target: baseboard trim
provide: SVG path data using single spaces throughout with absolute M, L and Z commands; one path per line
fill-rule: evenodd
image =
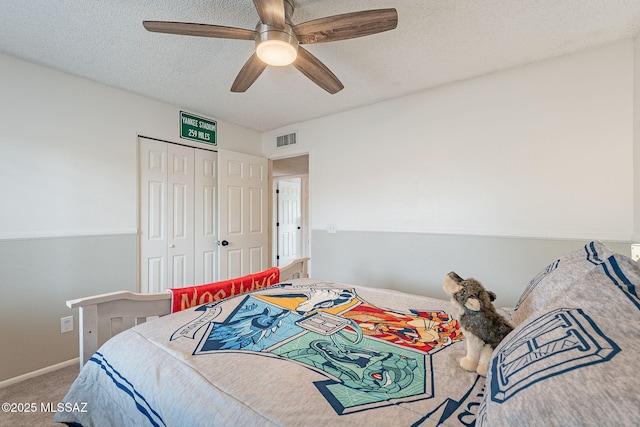
M 79 365 L 79 358 L 75 358 L 70 360 L 53 365 L 34 371 L 15 377 L 5 380 L 0 382 L 0 389 L 16 384 L 29 379 L 61 369 L 75 365 Z

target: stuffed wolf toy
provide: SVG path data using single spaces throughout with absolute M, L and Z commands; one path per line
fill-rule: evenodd
M 466 339 L 467 349 L 466 356 L 460 360 L 460 366 L 467 371 L 475 372 L 482 376 L 486 376 L 487 367 L 492 355 L 493 350 L 500 342 L 513 328 L 506 320 L 497 313 L 492 303 L 496 297 L 495 293 L 485 290 L 481 283 L 473 279 L 463 279 L 454 272 L 450 272 L 444 279 L 444 291 L 451 296 L 451 301 L 459 311 L 459 317 L 458 321 L 462 332 Z

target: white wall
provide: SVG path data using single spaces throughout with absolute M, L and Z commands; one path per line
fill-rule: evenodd
M 0 55 L 2 101 L 0 105 L 0 193 L 4 199 L 0 211 L 0 238 L 125 233 L 136 233 L 137 179 L 137 134 L 182 143 L 188 142 L 179 138 L 179 108 L 5 56 Z M 256 132 L 218 120 L 218 147 L 257 155 L 261 154 L 260 135 Z
M 269 157 L 281 156 L 287 152 L 275 148 L 275 136 L 297 130 L 300 150 L 310 151 L 311 203 L 312 229 L 324 230 L 328 224 L 335 224 L 339 230 L 416 232 L 549 238 L 603 239 L 628 241 L 633 233 L 633 40 L 627 40 L 594 50 L 513 69 L 407 96 L 340 114 L 298 124 L 263 134 L 263 152 Z
M 627 40 L 589 51 L 503 71 L 265 133 L 262 137 L 264 155 L 272 158 L 310 152 L 311 270 L 313 277 L 347 283 L 388 288 L 443 298 L 442 279 L 452 269 L 465 277 L 474 276 L 498 294 L 497 305 L 514 305 L 532 277 L 568 250 L 577 249 L 593 238 L 604 241 L 611 249 L 629 255 L 629 243 L 634 232 L 634 212 L 638 218 L 638 137 L 636 133 L 636 200 L 634 209 L 634 40 Z M 297 130 L 299 144 L 294 148 L 275 149 L 275 136 Z M 337 226 L 337 234 L 327 234 L 328 224 Z
M 0 382 L 75 358 L 78 354 L 77 316 L 74 333 L 60 334 L 60 318 L 78 313 L 65 307 L 65 300 L 96 294 L 121 290 L 137 291 L 137 136 L 141 135 L 185 144 L 179 137 L 179 107 L 166 104 L 5 56 L 0 54 L 0 344 Z M 256 155 L 261 155 L 261 138 L 257 132 L 218 120 L 218 144 L 220 148 Z M 206 117 L 204 112 L 191 111 Z

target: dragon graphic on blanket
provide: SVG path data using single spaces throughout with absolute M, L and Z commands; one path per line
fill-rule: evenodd
M 352 389 L 371 392 L 397 393 L 413 382 L 414 376 L 413 371 L 418 365 L 415 359 L 388 352 L 382 352 L 351 345 L 340 345 L 334 341 L 322 340 L 313 340 L 307 349 L 294 350 L 282 356 L 323 370 L 341 380 L 344 385 Z

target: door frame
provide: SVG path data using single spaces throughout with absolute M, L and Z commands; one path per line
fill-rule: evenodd
M 311 167 L 312 157 L 310 151 L 297 151 L 294 153 L 291 152 L 285 155 L 275 156 L 269 157 L 269 170 L 270 186 L 272 193 L 269 202 L 269 220 L 271 225 L 269 228 L 269 238 L 271 243 L 269 246 L 270 251 L 269 258 L 273 266 L 277 265 L 276 254 L 277 256 L 278 234 L 276 224 L 278 216 L 277 196 L 276 192 L 277 188 L 277 180 L 301 177 L 307 177 L 308 193 L 309 199 L 306 208 L 306 217 L 303 212 L 303 224 L 306 218 L 307 227 L 308 238 L 305 242 L 303 229 L 303 252 L 305 257 L 310 257 L 312 248 L 311 219 L 312 202 L 311 199 L 312 188 Z M 308 156 L 308 170 L 306 174 L 286 175 L 275 177 L 273 175 L 273 161 L 303 156 Z M 308 263 L 308 274 L 311 274 L 312 258 Z
M 305 179 L 308 186 L 309 174 L 300 174 L 298 175 L 290 175 L 275 177 L 272 180 L 272 195 L 273 199 L 272 214 L 272 263 L 275 267 L 279 265 L 278 258 L 279 237 L 278 222 L 279 217 L 278 186 L 279 181 L 284 181 L 299 178 L 301 179 L 300 200 L 300 205 L 302 222 L 301 227 L 301 257 L 309 257 L 310 237 L 305 240 L 305 235 L 310 236 L 309 223 L 309 208 L 304 202 L 304 193 Z

